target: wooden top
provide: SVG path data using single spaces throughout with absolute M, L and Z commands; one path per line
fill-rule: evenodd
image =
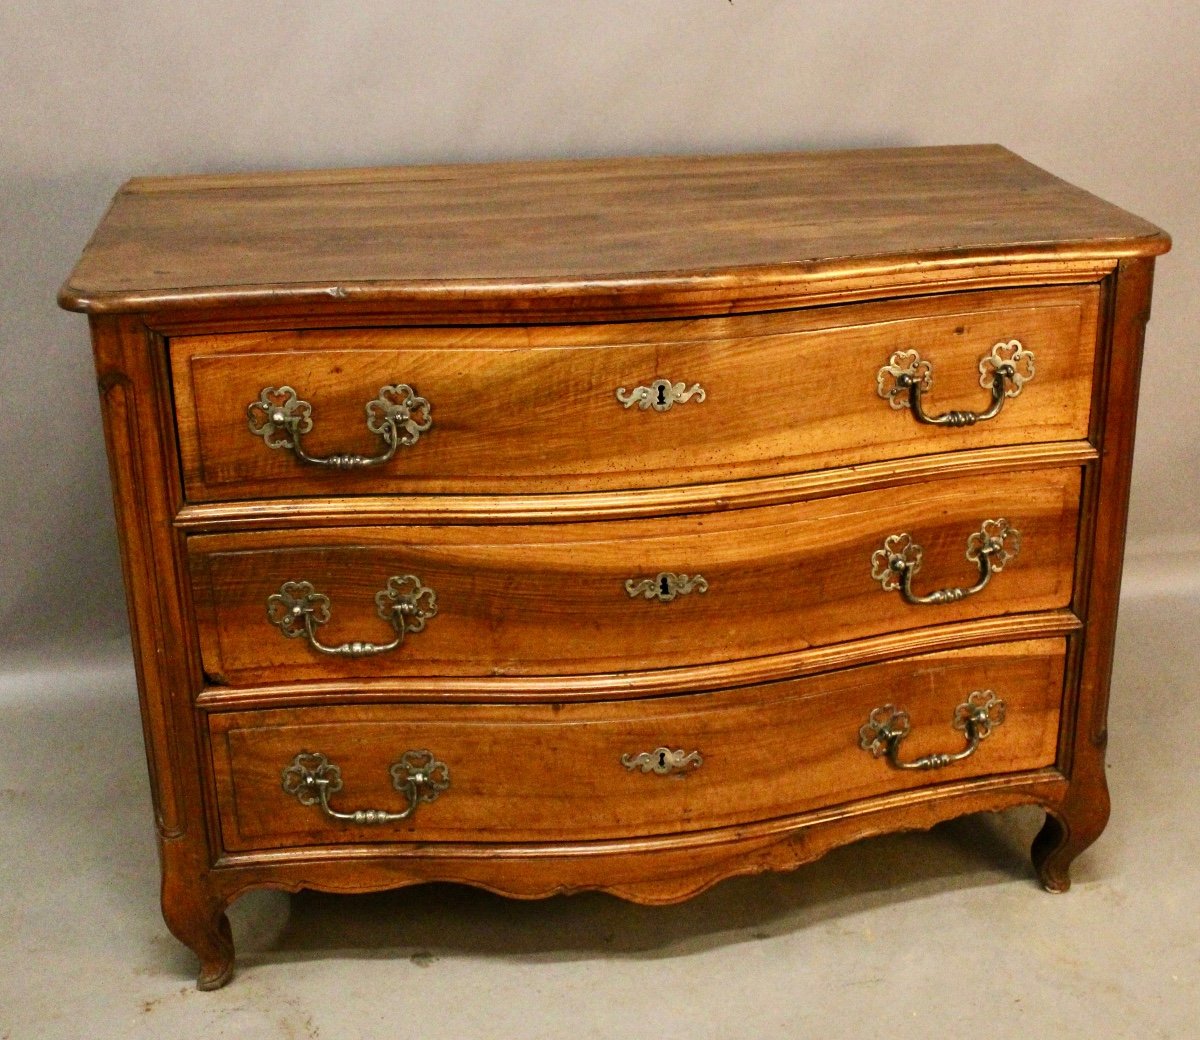
M 1064 182 L 996 145 L 811 153 L 543 162 L 133 179 L 122 188 L 60 294 L 62 307 L 90 313 L 224 309 L 232 306 L 325 308 L 350 302 L 467 308 L 534 302 L 630 297 L 643 309 L 697 297 L 769 296 L 780 285 L 799 298 L 846 279 L 949 280 L 966 266 L 1107 259 L 1166 252 L 1171 241 L 1155 226 Z

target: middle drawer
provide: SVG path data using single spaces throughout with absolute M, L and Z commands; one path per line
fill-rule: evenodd
M 1067 607 L 1071 600 L 1081 470 L 1063 467 L 1011 475 L 949 479 L 782 505 L 674 518 L 538 525 L 339 528 L 195 535 L 188 542 L 204 669 L 213 681 L 235 685 L 357 677 L 566 675 L 651 670 L 764 656 L 946 622 Z

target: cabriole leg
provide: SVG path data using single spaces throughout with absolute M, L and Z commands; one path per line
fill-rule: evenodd
M 172 869 L 171 857 L 164 849 L 162 896 L 162 910 L 165 921 L 173 935 L 196 954 L 201 963 L 196 987 L 201 990 L 215 990 L 226 984 L 233 974 L 235 956 L 231 930 L 225 911 L 227 901 L 208 890 L 201 879 L 183 879 L 180 872 Z
M 1070 887 L 1069 869 L 1075 858 L 1092 844 L 1103 831 L 1109 816 L 1109 798 L 1106 786 L 1100 786 L 1096 791 L 1090 791 L 1087 799 L 1077 797 L 1060 807 L 1048 808 L 1044 825 L 1033 841 L 1031 853 L 1034 867 L 1044 888 L 1051 893 L 1065 893 Z

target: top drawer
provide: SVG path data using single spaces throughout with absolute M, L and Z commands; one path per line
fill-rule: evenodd
M 498 494 L 648 488 L 777 475 L 951 450 L 1086 438 L 1099 291 L 1091 285 L 975 293 L 735 317 L 603 325 L 521 327 L 324 329 L 176 337 L 169 344 L 186 494 L 190 501 L 373 494 L 436 493 Z M 919 422 L 902 393 L 883 398 L 905 369 L 926 382 L 920 404 L 930 416 L 994 408 L 993 347 L 1019 342 L 1018 369 L 1024 381 L 991 418 L 940 426 Z M 336 455 L 376 460 L 336 464 Z M 999 348 L 1002 361 L 1016 348 Z

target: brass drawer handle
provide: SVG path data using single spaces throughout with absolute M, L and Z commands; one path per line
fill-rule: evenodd
M 330 621 L 331 609 L 329 597 L 317 592 L 309 581 L 286 582 L 267 599 L 267 617 L 288 638 L 306 636 L 311 646 L 321 653 L 333 656 L 359 658 L 381 654 L 398 648 L 407 633 L 418 633 L 424 629 L 426 621 L 437 614 L 436 593 L 413 575 L 390 576 L 386 585 L 375 597 L 378 616 L 392 625 L 396 637 L 384 645 L 360 640 L 336 645 L 321 644 L 315 630 Z
M 872 576 L 887 591 L 899 590 L 905 602 L 916 605 L 936 605 L 956 602 L 981 591 L 988 583 L 993 573 L 999 573 L 1020 551 L 1021 535 L 1005 518 L 995 520 L 985 520 L 978 531 L 970 535 L 967 542 L 966 559 L 978 565 L 979 577 L 973 586 L 939 589 L 920 596 L 913 593 L 911 586 L 912 578 L 919 571 L 924 549 L 907 533 L 890 535 L 872 555 Z
M 370 456 L 348 453 L 337 453 L 324 457 L 310 455 L 302 446 L 302 435 L 312 431 L 311 404 L 299 398 L 291 386 L 267 387 L 260 392 L 260 398 L 246 407 L 249 432 L 261 437 L 270 448 L 292 451 L 296 458 L 308 464 L 343 470 L 379 466 L 391 460 L 399 447 L 410 447 L 416 444 L 421 434 L 429 430 L 432 424 L 431 404 L 405 383 L 381 387 L 378 396 L 365 405 L 368 429 L 382 439 L 387 448 L 381 454 Z
M 994 418 L 1000 413 L 1005 399 L 1018 397 L 1025 382 L 1035 377 L 1035 359 L 1032 351 L 1023 347 L 1019 340 L 1000 341 L 978 363 L 980 386 L 993 392 L 990 406 L 982 412 L 952 410 L 936 416 L 927 414 L 923 409 L 922 395 L 933 389 L 933 363 L 922 359 L 916 350 L 896 351 L 877 374 L 877 393 L 895 409 L 909 408 L 918 423 L 952 427 L 965 427 Z
M 990 689 L 972 691 L 966 701 L 955 707 L 951 722 L 954 729 L 965 733 L 967 743 L 963 750 L 953 753 L 927 755 L 908 762 L 902 762 L 899 758 L 900 745 L 911 729 L 908 713 L 890 704 L 875 708 L 859 732 L 859 746 L 877 758 L 885 754 L 890 764 L 895 768 L 905 770 L 925 770 L 941 768 L 970 757 L 995 728 L 1004 723 L 1006 711 L 1005 703 Z
M 687 595 L 694 591 L 700 594 L 707 593 L 709 586 L 708 581 L 700 574 L 692 575 L 661 572 L 652 578 L 638 579 L 627 579 L 624 586 L 628 596 L 635 599 L 642 595 L 646 600 L 657 599 L 661 602 L 670 602 L 680 595 Z
M 295 797 L 304 805 L 318 805 L 328 818 L 360 825 L 373 825 L 402 821 L 413 815 L 419 804 L 432 802 L 450 786 L 450 775 L 447 765 L 427 750 L 408 750 L 390 768 L 394 788 L 406 797 L 408 805 L 400 812 L 372 809 L 344 812 L 331 808 L 329 798 L 343 788 L 340 766 L 330 763 L 326 755 L 318 752 L 300 752 L 282 772 L 282 787 L 286 793 Z
M 657 378 L 648 386 L 639 386 L 630 391 L 623 387 L 616 389 L 616 398 L 627 409 L 636 403 L 642 411 L 652 408 L 659 412 L 668 411 L 675 403 L 684 403 L 694 398 L 698 404 L 706 399 L 706 392 L 698 382 L 687 388 L 684 381 L 675 382 L 665 378 Z
M 686 752 L 682 749 L 672 750 L 666 747 L 660 747 L 652 752 L 642 752 L 635 755 L 623 754 L 620 763 L 629 771 L 639 770 L 645 773 L 654 773 L 662 775 L 699 768 L 703 763 L 703 757 L 699 751 Z

